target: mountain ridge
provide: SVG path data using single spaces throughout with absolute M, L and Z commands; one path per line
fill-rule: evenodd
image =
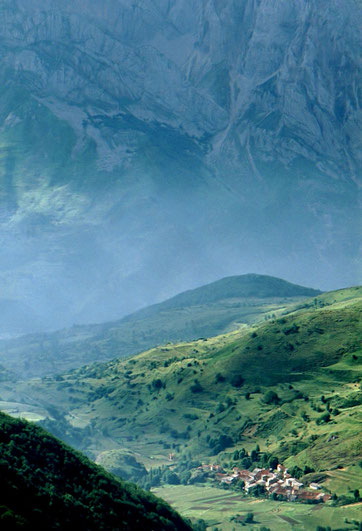
M 95 361 L 102 361 L 120 356 L 126 357 L 144 350 L 170 341 L 189 340 L 202 336 L 212 336 L 268 318 L 283 311 L 288 307 L 301 303 L 308 297 L 320 295 L 321 291 L 295 285 L 274 277 L 250 274 L 226 278 L 177 295 L 161 303 L 143 309 L 120 320 L 96 325 L 83 325 L 48 334 L 37 334 L 21 337 L 17 339 L 0 341 L 0 358 L 9 369 L 25 378 L 59 372 Z
M 215 302 L 222 299 L 231 298 L 256 297 L 254 298 L 283 297 L 302 296 L 309 297 L 322 294 L 320 290 L 297 285 L 278 278 L 266 275 L 260 275 L 249 273 L 248 274 L 225 277 L 203 286 L 188 290 L 156 305 L 152 305 L 149 309 L 174 308 L 181 307 L 184 305 L 190 306 L 198 304 Z M 142 308 L 137 314 L 148 310 Z

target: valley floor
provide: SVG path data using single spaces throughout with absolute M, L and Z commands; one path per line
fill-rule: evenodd
M 353 530 L 359 528 L 356 524 L 361 518 L 362 503 L 339 507 L 333 507 L 322 504 L 311 505 L 289 502 L 282 502 L 267 500 L 262 500 L 244 496 L 235 491 L 206 486 L 165 486 L 153 489 L 153 493 L 167 501 L 183 516 L 196 519 L 203 518 L 212 530 L 216 528 L 220 531 L 230 531 L 239 529 L 253 529 L 268 528 L 273 531 L 284 531 L 292 529 L 295 531 L 314 530 L 319 526 L 325 527 L 329 526 L 333 529 Z M 243 524 L 242 521 L 248 513 L 253 513 L 253 523 Z

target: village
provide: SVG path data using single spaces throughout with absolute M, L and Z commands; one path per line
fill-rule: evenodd
M 301 482 L 291 476 L 285 466 L 278 464 L 276 470 L 256 468 L 252 471 L 246 469 L 242 470 L 236 467 L 233 468 L 232 473 L 227 473 L 220 465 L 212 464 L 202 464 L 198 469 L 217 482 L 222 485 L 234 485 L 238 483 L 242 486 L 246 493 L 251 494 L 255 491 L 261 493 L 266 494 L 275 498 L 290 501 L 298 501 L 306 503 L 317 503 L 326 502 L 331 499 L 331 495 L 326 493 L 321 490 L 321 486 L 317 483 L 310 483 L 308 491 Z

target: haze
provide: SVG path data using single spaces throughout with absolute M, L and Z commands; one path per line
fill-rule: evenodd
M 226 276 L 252 272 L 276 276 L 303 285 L 328 291 L 360 283 L 359 250 L 360 131 L 359 68 L 361 9 L 356 0 L 211 1 L 207 0 L 72 1 L 4 0 L 0 4 L 0 332 L 2 336 L 111 320 L 180 292 Z

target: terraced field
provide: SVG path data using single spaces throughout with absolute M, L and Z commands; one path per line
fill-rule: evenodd
M 192 518 L 203 518 L 212 530 L 216 527 L 221 531 L 230 531 L 239 529 L 246 529 L 255 530 L 264 527 L 274 530 L 283 531 L 292 530 L 297 531 L 314 530 L 319 526 L 329 526 L 333 529 L 353 530 L 357 528 L 353 521 L 361 520 L 361 504 L 344 507 L 334 507 L 323 505 L 307 505 L 296 503 L 280 502 L 265 500 L 261 500 L 245 497 L 235 492 L 211 487 L 189 486 L 169 486 L 154 489 L 153 492 L 167 501 L 183 515 Z M 239 515 L 241 521 L 248 513 L 253 513 L 254 517 L 253 523 L 241 525 L 235 518 Z

